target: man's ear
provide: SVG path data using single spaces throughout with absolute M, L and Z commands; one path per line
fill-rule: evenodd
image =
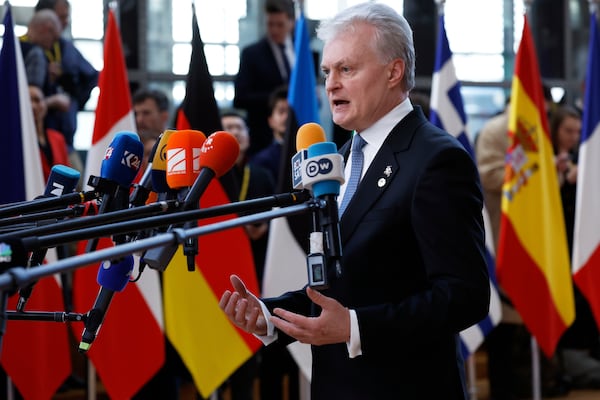
M 405 71 L 405 64 L 403 60 L 397 58 L 390 62 L 387 70 L 388 76 L 388 80 L 392 86 L 400 83 L 404 75 Z

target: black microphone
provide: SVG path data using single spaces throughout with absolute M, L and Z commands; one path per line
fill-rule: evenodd
M 98 271 L 97 280 L 101 287 L 98 294 L 92 309 L 88 312 L 85 321 L 85 326 L 78 349 L 80 353 L 86 353 L 89 349 L 94 341 L 103 322 L 107 311 L 115 292 L 121 292 L 125 287 L 129 281 L 134 265 L 134 260 L 132 254 L 122 259 L 106 261 L 101 264 Z
M 70 193 L 75 189 L 79 181 L 80 175 L 79 171 L 63 165 L 56 165 L 51 168 L 44 194 L 45 197 L 56 197 Z M 17 305 L 17 311 L 21 312 L 24 310 L 26 303 L 30 297 L 36 282 L 32 283 L 19 290 L 19 297 Z M 47 253 L 47 248 L 35 249 L 31 254 L 27 267 L 31 268 L 41 265 Z
M 309 255 L 308 260 L 308 266 L 309 286 L 316 288 L 324 288 L 328 286 L 329 273 L 326 267 L 329 262 L 333 262 L 335 269 L 336 276 L 340 276 L 342 272 L 341 265 L 342 250 L 338 212 L 337 198 L 339 194 L 340 184 L 344 182 L 344 163 L 343 158 L 338 152 L 334 142 L 321 142 L 308 146 L 307 156 L 302 165 L 302 182 L 304 187 L 312 191 L 314 197 L 324 200 L 326 204 L 319 209 L 318 218 L 325 246 L 326 263 L 316 257 Z
M 80 172 L 68 166 L 57 164 L 52 167 L 48 178 L 44 194 L 44 197 L 56 197 L 73 192 L 78 184 L 80 177 Z
M 207 188 L 212 178 L 221 176 L 229 170 L 234 164 L 239 154 L 239 145 L 236 139 L 230 133 L 223 131 L 219 131 L 210 135 L 203 143 L 200 151 L 199 160 L 199 174 L 183 200 L 182 210 L 189 210 L 197 207 L 201 196 Z M 168 245 L 170 246 L 158 247 L 148 250 L 143 257 L 143 262 L 152 268 L 157 270 L 164 271 L 175 253 L 177 249 L 178 245 Z M 168 156 L 167 176 L 171 175 L 181 159 L 176 156 L 172 163 Z M 167 231 L 169 232 L 178 226 L 170 226 Z
M 43 197 L 41 196 L 33 200 L 16 203 L 6 204 L 0 207 L 0 218 L 6 218 L 18 216 L 44 211 L 56 210 L 60 208 L 83 203 L 93 200 L 95 200 L 99 197 L 99 193 L 95 190 L 91 191 L 67 193 L 57 197 Z
M 148 199 L 150 194 L 153 190 L 152 179 L 151 175 L 152 173 L 152 163 L 159 143 L 163 134 L 162 132 L 155 142 L 149 154 L 149 160 L 145 170 L 143 174 L 138 183 L 134 183 L 132 191 L 129 198 L 130 207 L 136 207 L 144 205 Z

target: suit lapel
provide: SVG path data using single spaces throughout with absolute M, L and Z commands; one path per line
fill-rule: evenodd
M 373 208 L 374 203 L 385 193 L 396 175 L 401 172 L 402 165 L 400 153 L 407 151 L 419 126 L 427 122 L 420 108 L 416 108 L 394 127 L 379 150 L 353 196 L 360 201 L 351 201 L 341 219 L 341 239 L 344 244 L 358 225 L 360 221 L 369 210 Z M 349 144 L 342 146 L 341 153 L 347 155 Z

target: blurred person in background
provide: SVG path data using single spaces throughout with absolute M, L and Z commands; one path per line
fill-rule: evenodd
M 295 12 L 293 0 L 266 0 L 264 9 L 266 16 L 266 35 L 256 42 L 251 44 L 243 49 L 240 56 L 239 71 L 235 79 L 235 88 L 234 107 L 246 111 L 249 130 L 251 137 L 251 143 L 248 153 L 250 157 L 260 150 L 268 146 L 272 141 L 272 133 L 268 125 L 269 107 L 268 102 L 270 94 L 278 87 L 289 82 L 292 67 L 295 61 L 294 45 L 292 36 L 295 24 Z

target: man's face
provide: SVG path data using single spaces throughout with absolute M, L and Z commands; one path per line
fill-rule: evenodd
M 362 131 L 370 126 L 393 108 L 399 101 L 399 79 L 403 72 L 403 65 L 400 60 L 395 60 L 386 64 L 381 61 L 372 44 L 375 40 L 372 27 L 363 24 L 357 26 L 357 30 L 341 33 L 324 46 L 321 67 L 326 78 L 325 86 L 334 122 L 344 128 L 350 130 Z
M 61 23 L 62 29 L 63 30 L 67 27 L 69 22 L 70 16 L 70 8 L 68 2 L 69 1 L 57 1 L 54 7 L 54 10 L 58 17 Z
M 237 116 L 225 116 L 221 119 L 223 130 L 224 130 L 230 133 L 235 137 L 239 144 L 240 148 L 240 158 L 245 152 L 249 146 L 249 134 L 247 126 L 244 120 Z
M 61 32 L 59 23 L 55 23 L 51 21 L 48 21 L 39 27 L 39 34 L 34 35 L 36 38 L 35 43 L 41 47 L 46 50 L 52 50 L 54 44 L 60 37 Z
M 267 34 L 270 39 L 279 44 L 283 44 L 287 36 L 291 33 L 294 26 L 294 21 L 289 18 L 286 13 L 282 12 L 278 13 L 268 13 L 266 18 L 267 30 Z
M 160 111 L 155 101 L 150 98 L 148 98 L 141 102 L 133 105 L 137 130 L 140 137 L 156 138 L 164 131 L 168 115 L 167 111 Z

